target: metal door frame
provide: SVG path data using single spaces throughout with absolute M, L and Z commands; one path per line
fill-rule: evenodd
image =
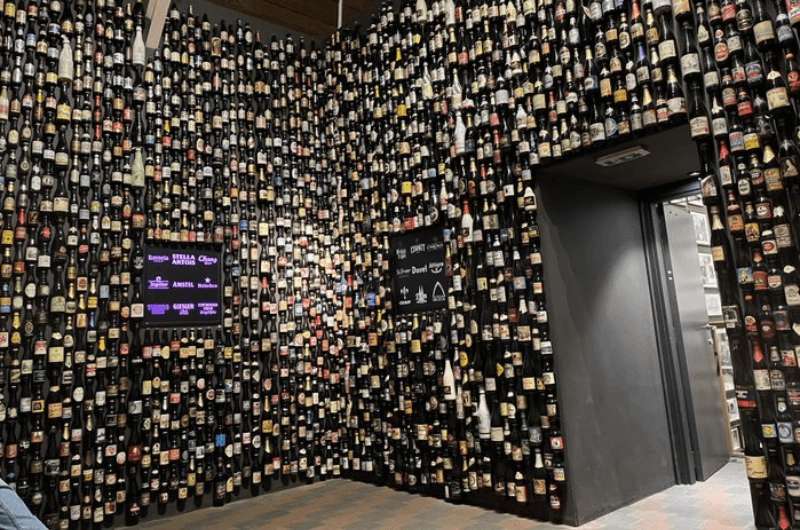
M 685 365 L 681 360 L 686 356 L 674 284 L 668 278 L 668 271 L 672 270 L 665 222 L 663 215 L 662 202 L 700 193 L 700 185 L 697 179 L 691 178 L 681 182 L 645 191 L 640 194 L 640 207 L 647 272 L 652 304 L 659 361 L 665 397 L 675 478 L 676 484 L 693 484 L 701 474 L 699 461 L 694 448 L 698 446 L 696 426 Z

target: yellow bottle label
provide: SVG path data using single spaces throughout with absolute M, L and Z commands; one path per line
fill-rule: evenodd
M 748 478 L 756 480 L 767 479 L 767 469 L 766 458 L 762 456 L 745 456 L 746 473 Z

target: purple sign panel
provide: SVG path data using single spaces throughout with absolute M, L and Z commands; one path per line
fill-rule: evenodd
M 220 325 L 222 317 L 222 269 L 221 251 L 216 247 L 158 244 L 145 246 L 144 289 L 145 323 L 152 326 L 165 327 L 179 326 L 183 327 Z

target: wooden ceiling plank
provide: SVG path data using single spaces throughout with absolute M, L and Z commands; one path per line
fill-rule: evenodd
M 326 8 L 321 6 L 319 0 L 261 0 L 262 2 L 291 11 L 301 16 L 312 18 L 321 22 L 335 27 L 337 20 L 337 9 L 336 5 Z
M 157 48 L 161 39 L 170 3 L 169 0 L 151 0 L 148 4 L 148 8 L 151 12 L 148 17 L 149 21 L 149 25 L 146 38 L 146 47 L 151 50 Z
M 271 2 L 254 2 L 246 0 L 210 0 L 215 4 L 258 18 L 283 26 L 289 30 L 296 31 L 311 35 L 327 35 L 333 31 L 335 24 L 328 24 L 316 19 L 275 4 Z
M 325 36 L 335 31 L 337 23 L 338 0 L 211 0 L 212 2 L 285 27 L 290 30 L 312 35 Z M 372 0 L 343 0 L 343 18 L 346 24 L 365 15 L 373 15 L 377 7 Z
M 308 11 L 296 9 L 293 1 L 277 0 L 262 0 L 253 2 L 263 6 L 264 18 L 269 21 L 275 22 L 285 26 L 287 22 L 292 24 L 292 28 L 296 30 L 305 32 L 309 23 L 313 24 L 317 32 L 330 32 L 335 25 L 335 13 L 327 20 Z M 254 0 L 236 0 L 242 3 L 249 3 Z
M 378 12 L 380 8 L 380 3 L 372 0 L 343 0 L 345 7 L 349 6 L 363 14 L 373 14 Z
M 343 11 L 346 17 L 346 18 L 353 15 L 358 15 L 362 14 L 363 10 L 347 1 L 343 2 Z M 325 0 L 335 11 L 338 7 L 338 0 Z

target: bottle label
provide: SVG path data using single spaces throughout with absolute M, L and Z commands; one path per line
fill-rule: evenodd
M 53 208 L 55 212 L 63 213 L 68 211 L 69 207 L 69 199 L 66 197 L 62 197 L 56 196 L 54 199 Z
M 719 76 L 717 70 L 712 70 L 708 72 L 705 72 L 703 77 L 704 81 L 704 85 L 708 91 L 719 86 Z
M 770 202 L 757 202 L 755 206 L 756 215 L 760 219 L 770 219 L 772 216 L 772 210 Z
M 786 5 L 791 25 L 794 26 L 800 23 L 800 0 L 787 0 Z
M 719 167 L 719 181 L 722 186 L 730 186 L 733 182 L 733 176 L 731 173 L 731 169 L 729 165 L 724 165 Z
M 650 80 L 650 71 L 649 66 L 645 65 L 637 68 L 636 71 L 636 79 L 638 83 L 643 83 Z
M 643 122 L 643 117 L 641 112 L 633 112 L 630 117 L 631 127 L 632 131 L 638 131 L 642 129 L 644 125 Z
M 54 347 L 56 346 L 48 348 L 48 363 L 64 363 L 64 347 Z
M 667 105 L 668 111 L 670 115 L 681 114 L 686 114 L 686 101 L 684 97 L 678 96 L 679 97 L 668 98 Z
M 765 456 L 747 456 L 746 454 L 745 459 L 746 473 L 749 478 L 755 480 L 762 480 L 767 478 L 767 464 Z
M 532 391 L 536 390 L 536 381 L 535 377 L 523 377 L 522 380 L 522 384 L 523 390 L 528 391 Z
M 776 240 L 776 243 L 779 248 L 791 248 L 793 244 L 791 234 L 790 226 L 786 223 L 782 223 L 780 224 L 776 224 L 773 228 Z
M 800 306 L 800 285 L 791 283 L 784 285 L 784 294 L 788 305 L 793 307 Z
M 142 400 L 133 400 L 128 402 L 128 413 L 132 415 L 138 414 L 142 414 Z
M 65 310 L 65 303 L 66 305 L 65 297 L 61 296 L 53 296 L 50 301 L 50 308 L 51 312 L 63 313 Z
M 625 77 L 625 87 L 627 91 L 632 93 L 636 91 L 638 84 L 637 79 L 635 74 L 631 72 L 628 72 Z
M 711 36 L 708 30 L 708 26 L 702 24 L 697 27 L 697 43 L 702 49 L 711 44 L 712 41 Z
M 130 316 L 133 318 L 144 318 L 144 303 L 131 303 Z
M 796 157 L 790 156 L 781 159 L 781 170 L 783 178 L 792 178 L 798 176 L 798 162 Z
M 673 16 L 677 17 L 686 14 L 690 12 L 690 2 L 687 0 L 672 0 L 672 6 Z
M 759 391 L 767 391 L 771 390 L 771 386 L 769 376 L 769 371 L 765 369 L 754 369 L 753 372 L 755 389 Z
M 62 103 L 57 105 L 56 110 L 56 119 L 60 121 L 67 121 L 67 122 L 71 120 L 72 112 L 71 106 L 67 103 Z
M 616 120 L 612 117 L 607 117 L 604 122 L 605 133 L 606 137 L 612 137 L 618 134 L 618 128 Z
M 626 135 L 630 133 L 630 127 L 631 129 L 630 121 L 628 120 L 623 120 L 619 122 L 618 126 L 618 130 L 620 135 Z
M 785 480 L 787 488 L 787 493 L 792 497 L 796 499 L 800 496 L 800 476 L 788 474 L 785 476 Z M 793 502 L 797 502 L 794 499 Z
M 518 503 L 527 503 L 528 501 L 527 492 L 527 488 L 525 484 L 516 484 L 515 491 L 515 498 Z
M 646 109 L 642 114 L 642 120 L 645 127 L 650 127 L 656 125 L 658 122 L 658 117 L 655 109 Z
M 745 69 L 747 81 L 752 84 L 756 84 L 760 83 L 763 79 L 763 70 L 760 61 L 753 61 L 745 64 Z
M 503 427 L 491 427 L 490 438 L 492 442 L 503 442 L 504 438 Z
M 742 49 L 742 43 L 741 38 L 738 33 L 727 37 L 726 42 L 729 54 L 740 52 Z M 735 10 L 735 6 L 732 4 L 729 6 Z
M 707 116 L 703 115 L 695 117 L 690 120 L 690 132 L 692 138 L 699 138 L 707 136 L 710 134 L 709 122 Z
M 672 58 L 676 57 L 676 48 L 674 40 L 670 39 L 671 40 L 663 40 L 658 43 L 658 53 L 661 61 L 665 61 Z
M 723 106 L 728 107 L 732 107 L 737 105 L 737 101 L 736 90 L 732 87 L 726 87 L 722 89 L 722 100 Z
M 781 191 L 783 187 L 779 168 L 775 167 L 767 168 L 762 172 L 755 168 L 751 170 L 750 177 L 754 186 L 759 186 L 762 184 L 766 183 L 767 189 L 771 191 Z
M 605 140 L 606 136 L 605 135 L 605 129 L 603 123 L 592 123 L 590 126 L 590 133 L 592 142 L 599 142 Z
M 714 55 L 716 62 L 723 63 L 727 61 L 729 56 L 729 51 L 727 42 L 724 40 L 720 40 L 714 47 Z
M 753 27 L 753 32 L 757 46 L 758 45 L 775 39 L 775 32 L 771 18 L 765 18 L 767 19 L 757 23 Z
M 417 440 L 418 440 L 422 441 L 427 440 L 428 437 L 427 424 L 417 424 Z
M 762 437 L 768 440 L 777 438 L 777 429 L 775 424 L 771 423 L 766 423 L 762 425 L 761 433 L 762 431 Z
M 62 417 L 62 411 L 63 407 L 61 401 L 56 403 L 52 403 L 48 404 L 47 409 L 47 417 L 50 419 L 56 419 Z
M 788 93 L 787 92 L 786 87 L 781 86 L 772 88 L 767 91 L 767 101 L 769 110 L 773 110 L 787 107 L 790 105 Z
M 758 243 L 760 236 L 760 228 L 758 222 L 749 222 L 745 224 L 744 231 L 746 240 L 750 243 Z
M 738 152 L 744 150 L 744 134 L 740 131 L 731 131 L 729 134 L 729 143 L 731 152 Z
M 684 79 L 691 75 L 695 75 L 701 73 L 700 66 L 699 57 L 697 53 L 689 53 L 681 56 L 681 63 L 682 75 Z
M 606 98 L 612 96 L 612 86 L 610 78 L 602 78 L 600 81 L 600 91 L 601 97 Z
M 727 136 L 728 134 L 727 121 L 725 117 L 717 117 L 712 120 L 712 125 L 713 133 L 715 137 L 720 136 Z
M 760 147 L 760 141 L 757 133 L 753 132 L 744 134 L 743 138 L 744 142 L 744 146 L 746 150 L 751 151 L 758 150 Z
M 537 152 L 538 152 L 540 158 L 544 159 L 552 156 L 551 150 L 551 146 L 549 142 L 545 141 L 538 144 Z

